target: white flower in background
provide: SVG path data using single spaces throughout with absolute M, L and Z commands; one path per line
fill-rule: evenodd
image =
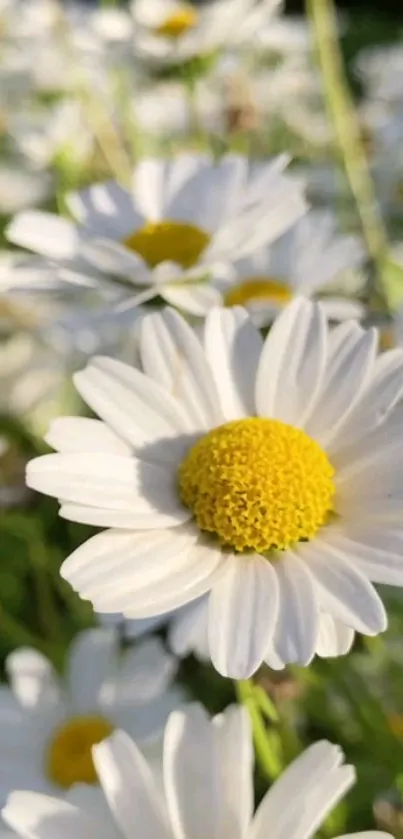
M 109 358 L 96 357 L 74 380 L 81 395 L 101 420 L 65 419 L 64 434 L 50 440 L 61 452 L 31 461 L 27 469 L 28 486 L 60 499 L 62 517 L 110 529 L 91 538 L 65 561 L 61 574 L 99 612 L 120 612 L 130 618 L 148 617 L 169 611 L 209 593 L 208 635 L 211 660 L 220 673 L 235 678 L 247 678 L 265 661 L 276 669 L 289 662 L 309 664 L 318 645 L 321 612 L 351 629 L 371 636 L 385 630 L 387 620 L 383 604 L 370 581 L 403 585 L 401 508 L 403 492 L 399 418 L 393 410 L 403 393 L 403 353 L 398 349 L 376 358 L 377 331 L 365 331 L 353 320 L 329 331 L 322 306 L 297 297 L 278 318 L 264 342 L 242 309 L 215 309 L 206 318 L 203 344 L 180 315 L 169 309 L 143 318 L 140 333 L 140 353 L 144 373 Z
M 93 135 L 88 126 L 82 104 L 78 100 L 70 99 L 65 99 L 50 107 L 34 111 L 27 109 L 12 116 L 9 121 L 8 130 L 18 149 L 35 167 L 44 168 L 55 162 L 67 167 L 81 165 L 89 158 L 94 146 L 94 140 Z
M 345 762 L 342 749 L 326 741 L 319 741 L 304 751 L 283 773 L 266 794 L 254 815 L 253 768 L 253 750 L 249 718 L 246 709 L 233 706 L 211 721 L 199 705 L 172 713 L 165 728 L 163 759 L 163 782 L 153 773 L 136 745 L 127 734 L 118 731 L 93 749 L 94 761 L 102 789 L 109 808 L 109 819 L 102 801 L 95 807 L 95 800 L 80 795 L 76 805 L 31 792 L 12 792 L 3 811 L 4 821 L 24 839 L 45 839 L 50 836 L 69 839 L 99 835 L 103 839 L 132 839 L 135 833 L 146 839 L 204 839 L 208 836 L 218 839 L 265 839 L 269 832 L 272 839 L 281 839 L 285 832 L 289 839 L 307 839 L 314 835 L 326 817 L 354 783 L 356 770 Z M 388 834 L 369 831 L 350 835 L 347 839 L 384 839 Z
M 196 5 L 178 0 L 134 0 L 131 5 L 135 25 L 134 48 L 136 56 L 156 65 L 160 64 L 175 65 L 198 56 L 205 56 L 224 46 L 235 45 L 251 41 L 263 23 L 271 19 L 279 5 L 279 0 L 264 0 L 260 3 L 253 0 L 223 0 Z
M 159 83 L 155 83 L 135 92 L 131 102 L 131 114 L 134 125 L 134 130 L 140 131 L 144 138 L 151 138 L 163 148 L 163 144 L 178 138 L 189 138 L 194 128 L 194 115 L 196 111 L 198 123 L 202 130 L 210 133 L 219 131 L 223 129 L 223 100 L 218 91 L 204 79 L 199 79 L 195 84 L 193 94 L 193 106 L 190 105 L 189 98 L 185 86 L 179 81 L 166 81 Z
M 8 657 L 6 665 L 11 688 L 3 687 L 0 705 L 0 737 L 2 752 L 0 759 L 0 795 L 3 802 L 9 791 L 21 785 L 28 789 L 60 795 L 76 783 L 96 784 L 96 775 L 91 755 L 92 746 L 109 735 L 116 728 L 122 728 L 133 736 L 153 759 L 156 755 L 160 735 L 168 715 L 184 698 L 182 690 L 170 686 L 177 667 L 174 657 L 167 653 L 157 638 L 142 640 L 135 648 L 119 649 L 119 634 L 113 627 L 88 630 L 79 633 L 69 649 L 65 678 L 60 680 L 48 659 L 33 649 L 19 648 Z
M 403 94 L 401 80 L 403 69 L 403 48 L 401 44 L 396 43 L 372 47 L 368 47 L 360 51 L 355 61 L 355 69 L 358 77 L 365 87 L 367 93 L 371 98 L 385 101 L 395 105 L 401 105 L 403 101 Z
M 14 160 L 13 162 L 4 162 L 0 167 L 0 215 L 7 215 L 16 213 L 28 207 L 42 203 L 52 195 L 53 191 L 52 179 L 49 173 L 32 171 L 21 161 Z
M 289 160 L 283 155 L 268 163 L 249 168 L 247 158 L 230 154 L 215 165 L 207 155 L 186 154 L 169 161 L 153 158 L 143 159 L 135 169 L 131 192 L 112 182 L 92 186 L 88 190 L 65 197 L 76 223 L 49 213 L 27 212 L 16 216 L 6 232 L 9 240 L 48 259 L 63 282 L 78 275 L 91 284 L 91 276 L 102 283 L 102 276 L 125 281 L 123 293 L 131 306 L 158 297 L 193 314 L 202 315 L 221 298 L 208 280 L 229 275 L 232 262 L 274 240 L 305 213 L 306 205 L 299 185 L 283 172 Z
M 335 217 L 329 212 L 323 213 L 313 211 L 303 218 L 276 242 L 260 252 L 255 253 L 235 264 L 235 280 L 220 284 L 223 305 L 232 306 L 239 305 L 247 307 L 255 323 L 259 326 L 267 326 L 292 298 L 297 295 L 308 297 L 326 293 L 328 284 L 337 284 L 337 279 L 361 264 L 364 258 L 364 250 L 357 236 L 338 234 Z M 329 296 L 322 298 L 324 311 L 329 319 L 337 321 L 363 316 L 365 309 L 358 301 L 339 296 Z

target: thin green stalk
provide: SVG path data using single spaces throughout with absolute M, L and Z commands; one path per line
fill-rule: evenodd
M 354 106 L 346 78 L 338 37 L 336 11 L 333 0 L 306 0 L 307 13 L 311 21 L 315 37 L 318 60 L 322 75 L 327 108 L 333 124 L 349 185 L 355 201 L 360 219 L 364 237 L 370 254 L 381 276 L 387 249 L 387 236 L 379 211 Z
M 268 735 L 268 730 L 265 724 L 263 714 L 259 702 L 259 697 L 256 696 L 256 690 L 251 680 L 235 681 L 236 694 L 239 702 L 246 707 L 249 713 L 252 725 L 253 737 L 257 761 L 262 772 L 270 781 L 274 781 L 282 771 L 282 766 L 277 754 L 274 751 Z

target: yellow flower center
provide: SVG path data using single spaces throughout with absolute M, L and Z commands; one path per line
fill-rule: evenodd
M 332 510 L 332 503 L 335 490 L 333 481 L 334 469 L 320 446 L 303 431 L 274 419 L 248 418 L 227 423 L 206 434 L 188 452 L 179 468 L 179 491 L 182 502 L 193 512 L 200 530 L 216 534 L 222 546 L 228 546 L 238 551 L 253 550 L 261 553 L 274 549 L 286 549 L 296 542 L 313 538 Z
M 73 717 L 62 725 L 55 733 L 49 745 L 46 758 L 47 768 L 47 775 L 52 782 L 66 790 L 74 784 L 79 783 L 93 784 L 97 782 L 97 778 L 92 757 L 92 746 L 107 738 L 113 732 L 113 728 L 106 718 L 95 715 Z
M 382 351 L 393 349 L 397 345 L 396 338 L 393 327 L 384 327 L 380 329 L 380 347 Z
M 198 18 L 197 11 L 190 6 L 185 5 L 178 8 L 178 11 L 171 15 L 159 26 L 155 29 L 155 33 L 164 37 L 172 39 L 175 39 L 180 37 L 191 29 L 197 24 Z
M 255 276 L 245 280 L 229 290 L 224 297 L 224 303 L 226 307 L 237 306 L 243 306 L 255 301 L 265 301 L 269 303 L 274 303 L 278 305 L 284 305 L 291 299 L 292 294 L 288 286 L 283 282 L 268 278 Z
M 206 232 L 190 224 L 172 221 L 163 221 L 159 222 L 149 222 L 124 240 L 126 247 L 138 253 L 149 266 L 154 267 L 165 261 L 171 261 L 177 263 L 183 268 L 189 268 L 197 262 L 209 242 L 210 238 Z

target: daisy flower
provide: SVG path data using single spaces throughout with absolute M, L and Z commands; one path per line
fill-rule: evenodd
M 127 300 L 134 306 L 158 296 L 171 304 L 196 315 L 202 315 L 220 299 L 219 292 L 206 280 L 228 276 L 231 262 L 276 239 L 305 213 L 306 205 L 299 185 L 283 172 L 289 160 L 283 155 L 268 163 L 250 169 L 246 157 L 229 155 L 216 164 L 207 156 L 188 154 L 169 161 L 151 158 L 142 160 L 135 169 L 131 191 L 113 182 L 95 185 L 83 192 L 67 196 L 66 200 L 75 222 L 48 213 L 29 211 L 15 217 L 8 229 L 7 236 L 10 241 L 47 258 L 62 283 L 72 281 L 90 285 L 114 277 L 124 283 Z
M 364 258 L 364 250 L 357 236 L 338 234 L 332 213 L 312 211 L 272 245 L 239 261 L 235 266 L 236 279 L 219 285 L 223 295 L 222 302 L 227 306 L 239 305 L 247 307 L 257 325 L 262 326 L 268 325 L 295 295 L 310 297 L 325 292 L 328 285 L 337 283 L 337 279 L 359 267 Z M 322 300 L 327 317 L 331 320 L 343 320 L 363 316 L 365 309 L 359 302 L 340 296 L 329 295 Z
M 153 773 L 136 745 L 127 734 L 119 731 L 93 748 L 94 761 L 106 802 L 86 795 L 81 791 L 76 805 L 32 792 L 13 792 L 3 810 L 3 819 L 24 839 L 45 839 L 51 835 L 66 839 L 91 836 L 113 839 L 117 836 L 132 839 L 135 832 L 147 839 L 203 839 L 207 836 L 225 839 L 264 839 L 269 832 L 273 839 L 281 839 L 285 834 L 292 839 L 305 839 L 314 835 L 327 816 L 355 782 L 355 769 L 344 763 L 343 750 L 327 741 L 319 741 L 301 754 L 283 773 L 266 794 L 254 814 L 253 773 L 253 749 L 249 718 L 245 709 L 233 706 L 211 721 L 198 705 L 174 712 L 170 717 L 165 730 L 163 753 L 163 782 Z M 347 838 L 378 839 L 389 835 L 370 831 L 351 835 Z
M 401 507 L 403 490 L 399 417 L 392 411 L 403 393 L 403 351 L 395 350 L 376 358 L 377 331 L 364 331 L 354 320 L 329 331 L 322 305 L 298 297 L 280 314 L 264 343 L 243 309 L 215 309 L 207 316 L 202 343 L 185 320 L 172 310 L 145 316 L 140 327 L 140 353 L 144 373 L 109 358 L 96 357 L 74 379 L 79 392 L 101 421 L 65 417 L 48 440 L 60 452 L 31 461 L 27 473 L 28 486 L 60 499 L 62 517 L 109 529 L 91 538 L 65 561 L 61 574 L 99 612 L 122 612 L 127 618 L 146 618 L 182 606 L 209 592 L 208 637 L 211 660 L 220 673 L 235 678 L 248 678 L 265 660 L 274 668 L 292 662 L 308 665 L 318 644 L 321 612 L 359 632 L 372 636 L 386 629 L 385 608 L 370 581 L 402 586 L 403 578 Z
M 136 54 L 153 65 L 178 65 L 195 57 L 209 55 L 225 44 L 238 43 L 250 40 L 262 24 L 267 22 L 274 14 L 279 5 L 279 0 L 267 0 L 259 3 L 254 0 L 219 0 L 219 2 L 208 2 L 197 7 L 185 0 L 135 0 L 131 7 L 135 25 L 134 48 Z
M 10 790 L 22 785 L 29 789 L 62 796 L 75 783 L 95 784 L 96 776 L 90 748 L 118 727 L 130 732 L 153 757 L 158 738 L 168 715 L 183 699 L 182 691 L 169 686 L 176 670 L 176 660 L 165 651 L 157 638 L 147 639 L 122 653 L 119 648 L 119 634 L 113 627 L 81 631 L 70 647 L 65 678 L 61 681 L 48 660 L 34 649 L 19 648 L 8 657 L 6 665 L 11 688 L 2 687 L 0 706 L 0 736 L 4 748 L 0 768 L 0 794 L 3 801 Z

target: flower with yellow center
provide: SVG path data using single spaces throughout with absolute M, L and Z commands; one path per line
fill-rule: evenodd
M 304 214 L 306 206 L 300 187 L 284 173 L 286 162 L 281 156 L 262 166 L 257 175 L 246 157 L 239 155 L 226 155 L 217 162 L 203 154 L 181 154 L 171 159 L 143 158 L 134 169 L 131 188 L 124 189 L 116 183 L 97 184 L 80 193 L 65 196 L 73 221 L 36 211 L 21 214 L 13 220 L 7 231 L 9 240 L 24 248 L 39 251 L 50 263 L 51 276 L 64 287 L 66 282 L 76 282 L 105 291 L 100 276 L 118 286 L 118 303 L 132 308 L 159 296 L 168 303 L 195 316 L 203 316 L 222 300 L 219 282 L 228 284 L 233 277 L 233 262 L 278 237 Z
M 61 574 L 99 611 L 123 613 L 127 618 L 148 618 L 205 597 L 208 605 L 207 634 L 211 661 L 220 672 L 232 678 L 247 678 L 265 661 L 278 669 L 291 662 L 307 664 L 315 653 L 335 654 L 349 648 L 354 630 L 372 636 L 386 627 L 384 606 L 370 581 L 403 584 L 403 528 L 399 519 L 403 492 L 399 418 L 393 411 L 403 392 L 403 351 L 397 350 L 377 356 L 377 334 L 351 321 L 330 330 L 321 305 L 298 297 L 278 316 L 265 342 L 243 309 L 214 309 L 206 318 L 203 343 L 180 316 L 170 309 L 144 318 L 139 336 L 143 372 L 109 358 L 96 358 L 74 378 L 78 391 L 100 418 L 94 450 L 94 426 L 82 419 L 64 419 L 65 437 L 75 441 L 74 450 L 42 457 L 28 464 L 27 485 L 62 500 L 61 516 L 106 529 L 86 542 L 65 561 Z
M 131 732 L 144 745 L 159 736 L 167 715 L 183 698 L 182 692 L 169 686 L 176 669 L 176 661 L 155 637 L 140 641 L 135 648 L 119 649 L 119 631 L 114 626 L 83 631 L 76 638 L 68 652 L 66 672 L 62 679 L 57 676 L 48 660 L 35 650 L 21 648 L 12 653 L 6 663 L 10 684 L 8 701 L 15 710 L 14 715 L 0 717 L 0 737 L 5 749 L 0 769 L 4 789 L 15 787 L 15 776 L 22 778 L 27 787 L 62 796 L 77 784 L 98 784 L 93 758 L 93 746 L 104 740 L 119 726 Z M 10 764 L 8 746 L 13 747 L 13 760 Z
M 113 732 L 113 726 L 104 717 L 93 715 L 86 715 L 72 718 L 55 732 L 49 744 L 46 759 L 46 774 L 53 783 L 64 789 L 68 789 L 73 785 L 77 783 L 93 784 L 97 782 L 97 778 L 92 756 L 92 747 L 108 737 Z
M 311 839 L 355 781 L 355 769 L 347 763 L 340 747 L 324 740 L 317 742 L 301 753 L 271 786 L 255 813 L 253 787 L 254 763 L 252 731 L 248 709 L 237 705 L 228 706 L 217 718 L 211 720 L 202 706 L 193 703 L 170 715 L 164 733 L 162 758 L 164 771 L 149 766 L 137 744 L 123 731 L 114 732 L 111 737 L 94 748 L 94 758 L 103 796 L 96 800 L 81 788 L 73 798 L 58 801 L 34 792 L 16 791 L 9 798 L 2 814 L 6 824 L 22 837 L 41 839 L 51 827 L 53 835 L 73 839 L 77 837 L 101 836 L 105 839 L 115 839 L 116 835 L 130 839 L 136 831 L 144 839 L 181 839 L 190 837 L 219 835 L 223 839 L 242 836 L 246 839 L 265 839 L 269 832 L 273 839 L 283 839 L 285 807 L 289 834 L 295 839 Z M 392 839 L 388 834 L 371 832 L 350 834 L 350 839 Z
M 197 10 L 187 5 L 180 5 L 177 11 L 173 11 L 166 19 L 155 28 L 156 34 L 167 38 L 177 39 L 176 38 L 180 37 L 197 25 L 198 19 Z
M 258 327 L 269 325 L 294 296 L 301 295 L 308 298 L 320 296 L 328 318 L 334 322 L 364 316 L 364 306 L 351 296 L 356 295 L 359 278 L 355 270 L 363 260 L 363 249 L 356 237 L 341 235 L 337 232 L 336 221 L 330 213 L 311 211 L 277 240 L 263 249 L 258 249 L 235 263 L 234 277 L 216 284 L 221 294 L 222 304 L 226 306 L 245 306 Z
M 255 301 L 260 301 L 281 306 L 289 302 L 293 294 L 284 282 L 262 277 L 251 277 L 230 288 L 224 295 L 224 304 L 229 307 L 234 306 L 247 306 Z

